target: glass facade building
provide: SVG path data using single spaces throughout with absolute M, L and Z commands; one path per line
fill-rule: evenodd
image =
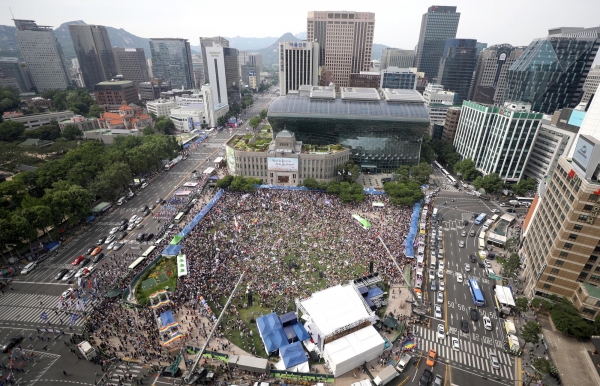
M 320 99 L 297 95 L 280 96 L 269 106 L 268 118 L 275 135 L 285 129 L 294 133 L 301 142 L 319 145 L 338 144 L 350 149 L 350 159 L 364 168 L 375 169 L 379 172 L 393 172 L 401 165 L 418 165 L 422 138 L 427 131 L 430 123 L 428 112 L 423 102 L 393 102 L 386 100 L 345 100 L 339 97 L 332 99 Z M 413 93 L 417 92 L 412 90 L 401 90 Z
M 110 80 L 116 75 L 118 71 L 110 40 L 107 32 L 106 27 L 98 25 L 77 25 L 73 24 L 68 26 L 71 37 L 76 53 L 85 86 L 88 91 L 93 91 L 96 84 L 105 81 Z
M 460 104 L 468 98 L 471 83 L 477 62 L 477 48 L 475 39 L 447 39 L 444 49 L 443 55 L 441 59 L 437 78 L 439 83 L 444 85 L 447 90 L 452 91 L 456 94 L 456 102 Z
M 575 108 L 581 99 L 584 81 L 591 67 L 598 49 L 599 42 L 597 37 L 599 28 L 589 28 L 583 33 L 551 35 L 545 38 L 537 39 L 532 42 L 510 68 L 507 74 L 507 83 L 504 97 L 505 101 L 517 101 L 530 103 L 533 109 L 550 115 L 555 111 L 566 107 Z
M 190 45 L 187 39 L 169 38 L 151 38 L 149 42 L 151 51 L 152 61 L 152 70 L 154 78 L 160 79 L 165 83 L 170 82 L 173 88 L 182 88 L 189 89 L 193 87 L 194 83 L 193 68 Z
M 413 72 L 406 68 L 402 69 L 393 67 L 389 67 L 386 69 L 381 71 L 381 81 L 380 88 L 401 89 L 407 89 L 412 90 L 416 88 L 417 74 Z

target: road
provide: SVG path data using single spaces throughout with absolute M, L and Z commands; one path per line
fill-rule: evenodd
M 138 191 L 135 197 L 121 206 L 114 206 L 83 231 L 45 260 L 34 270 L 28 274 L 16 277 L 11 284 L 13 289 L 5 288 L 5 293 L 0 296 L 0 343 L 14 336 L 21 335 L 27 339 L 21 346 L 25 348 L 32 343 L 38 363 L 25 365 L 27 372 L 17 377 L 19 384 L 47 384 L 66 380 L 91 385 L 94 378 L 91 374 L 95 371 L 101 372 L 99 367 L 85 360 L 79 360 L 62 341 L 67 340 L 70 332 L 81 333 L 85 318 L 81 317 L 74 322 L 73 329 L 69 330 L 69 313 L 56 313 L 60 294 L 72 285 L 64 281 L 54 280 L 60 269 L 73 269 L 71 263 L 77 256 L 84 255 L 89 247 L 95 246 L 100 237 L 109 235 L 110 229 L 118 225 L 122 219 L 128 219 L 135 215 L 142 215 L 140 207 L 155 204 L 158 198 L 166 198 L 173 194 L 176 186 L 180 186 L 187 181 L 192 181 L 192 171 L 196 169 L 200 172 L 212 164 L 213 159 L 224 155 L 223 145 L 230 136 L 230 130 L 214 131 L 196 150 L 170 170 L 165 172 L 143 189 Z M 142 227 L 131 230 L 122 241 L 125 245 L 118 251 L 108 251 L 106 243 L 102 245 L 106 257 L 98 263 L 97 269 L 101 269 L 113 259 L 120 258 L 121 254 L 130 254 L 130 257 L 123 257 L 128 263 L 134 260 L 150 245 L 156 241 L 137 242 L 136 237 L 141 233 L 157 233 L 161 224 L 150 214 L 141 222 Z M 254 103 L 242 116 L 245 122 L 241 127 L 232 130 L 233 134 L 246 131 L 249 118 L 257 114 L 271 102 L 273 98 L 258 98 Z M 29 335 L 33 333 L 33 340 L 38 333 L 38 328 L 50 329 L 58 331 L 63 330 L 68 334 L 55 340 L 56 333 L 50 332 L 39 333 L 46 339 L 49 335 L 51 340 L 47 352 L 43 348 L 47 342 L 29 341 Z M 94 303 L 93 299 L 86 299 L 85 311 L 90 311 Z M 117 364 L 111 372 L 113 376 L 122 373 L 123 369 Z M 76 373 L 65 377 L 61 374 L 63 370 Z M 8 361 L 6 353 L 0 356 L 6 365 Z M 168 378 L 159 377 L 156 381 L 169 382 Z M 47 318 L 47 322 L 41 318 L 44 311 Z

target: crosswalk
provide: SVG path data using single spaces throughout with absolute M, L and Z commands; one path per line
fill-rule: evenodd
M 433 349 L 437 351 L 438 360 L 447 361 L 458 363 L 476 370 L 495 374 L 503 378 L 509 379 L 513 379 L 513 374 L 512 367 L 514 362 L 512 357 L 499 348 L 472 342 L 465 339 L 460 339 L 460 351 L 453 350 L 451 346 L 451 336 L 446 336 L 445 339 L 437 339 L 437 332 L 420 326 L 416 326 L 416 333 L 420 342 L 417 346 L 426 353 L 429 349 Z M 489 357 L 490 350 L 493 350 L 497 356 L 500 363 L 500 369 L 492 369 Z
M 0 297 L 0 314 L 3 322 L 16 323 L 29 323 L 40 326 L 49 325 L 41 317 L 42 313 L 46 312 L 47 320 L 53 326 L 69 327 L 70 323 L 70 312 L 80 314 L 82 311 L 71 311 L 75 309 L 73 308 L 66 312 L 55 312 L 59 299 L 57 295 L 26 294 L 18 293 L 6 293 Z M 85 312 L 91 312 L 93 305 L 97 300 L 87 300 L 85 307 Z M 82 326 L 85 322 L 83 317 L 80 315 L 72 326 Z
M 445 184 L 444 184 L 441 189 L 445 191 L 454 192 L 460 192 L 460 190 L 454 186 L 453 185 Z
M 134 380 L 141 378 L 143 369 L 143 366 L 135 363 L 131 363 L 128 368 L 127 363 L 119 362 L 111 367 L 108 378 L 109 378 L 108 384 L 113 385 L 122 385 L 129 386 L 134 384 Z M 128 378 L 130 373 L 132 375 L 132 379 Z M 118 382 L 121 380 L 121 383 Z

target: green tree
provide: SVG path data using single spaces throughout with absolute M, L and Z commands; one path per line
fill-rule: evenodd
M 384 184 L 384 190 L 390 198 L 390 202 L 396 205 L 407 206 L 412 206 L 418 201 L 424 198 L 424 195 L 418 183 L 411 181 L 404 182 L 388 182 Z
M 551 371 L 553 367 L 552 363 L 543 357 L 541 357 L 537 359 L 532 363 L 536 370 L 543 374 L 550 374 Z
M 514 193 L 518 196 L 522 196 L 526 194 L 528 191 L 535 190 L 536 186 L 536 181 L 530 178 L 526 178 L 521 180 L 516 184 L 513 185 L 511 189 L 512 189 Z
M 316 179 L 312 178 L 307 178 L 303 180 L 303 186 L 308 188 L 311 189 L 318 189 L 320 186 L 320 184 Z
M 435 150 L 434 150 L 432 145 L 430 136 L 427 134 L 425 134 L 422 141 L 421 147 L 420 158 L 420 162 L 427 162 L 425 163 L 431 164 L 435 159 Z
M 355 182 L 351 183 L 347 182 L 342 182 L 340 186 L 340 199 L 344 202 L 362 202 L 365 198 L 363 187 L 359 184 Z
M 503 272 L 503 276 L 508 277 L 510 277 L 519 271 L 521 265 L 519 256 L 515 253 L 511 253 L 509 257 L 501 262 L 504 270 Z
M 75 125 L 71 124 L 67 125 L 66 125 L 62 131 L 62 137 L 70 141 L 74 140 L 83 136 L 83 132 Z
M 520 297 L 515 300 L 515 302 L 517 309 L 521 312 L 526 312 L 528 309 L 529 308 L 528 303 L 528 299 L 524 297 Z
M 410 178 L 410 167 L 406 165 L 402 165 L 397 169 L 398 181 L 401 182 L 405 182 L 409 180 Z
M 89 118 L 100 118 L 105 111 L 104 108 L 103 108 L 96 104 L 92 104 L 89 108 L 89 110 L 86 116 Z
M 476 164 L 471 158 L 467 158 L 454 164 L 453 170 L 457 173 L 461 173 L 463 180 L 472 181 L 477 177 Z
M 150 126 L 146 126 L 143 130 L 143 135 L 152 135 L 156 133 L 154 129 Z
M 262 109 L 264 110 L 261 110 L 259 115 L 262 121 L 263 120 L 266 118 L 267 118 L 268 113 L 266 109 Z
M 23 123 L 12 121 L 8 121 L 0 123 L 0 141 L 12 141 L 16 139 L 24 133 L 25 127 Z
M 256 134 L 258 133 L 258 128 L 260 125 L 262 121 L 260 117 L 259 116 L 255 116 L 251 118 L 248 123 L 255 135 Z
M 600 335 L 600 314 L 598 314 L 595 319 L 594 324 L 594 335 Z
M 351 183 L 355 182 L 360 175 L 360 167 L 351 161 L 347 163 L 336 166 L 336 171 L 338 175 L 342 177 L 343 181 L 351 182 Z
M 411 179 L 421 185 L 428 184 L 430 177 L 433 172 L 432 168 L 429 164 L 425 162 L 421 162 L 421 163 L 410 168 Z
M 217 188 L 221 189 L 225 189 L 229 188 L 234 178 L 232 175 L 226 175 L 226 176 L 218 180 L 216 184 Z
M 581 316 L 576 308 L 568 299 L 562 298 L 553 305 L 550 315 L 555 326 L 559 331 L 573 336 L 579 339 L 588 339 L 594 332 L 594 325 L 590 324 Z
M 517 251 L 518 246 L 519 242 L 517 239 L 513 238 L 509 238 L 505 243 L 505 247 L 509 252 L 513 253 Z
M 37 138 L 37 139 L 53 141 L 60 137 L 61 133 L 60 128 L 56 125 L 45 125 L 35 129 L 26 131 L 25 134 L 28 138 Z
M 473 182 L 474 188 L 478 189 L 482 188 L 485 189 L 486 193 L 494 193 L 502 190 L 503 182 L 500 178 L 497 173 L 492 173 L 482 177 L 477 177 Z
M 21 210 L 21 215 L 37 230 L 39 230 L 46 234 L 46 228 L 52 225 L 52 214 L 51 209 L 47 206 L 41 205 Z
M 175 126 L 173 122 L 168 118 L 163 116 L 157 118 L 157 120 L 155 124 L 155 130 L 162 133 L 166 135 L 172 135 L 175 130 Z
M 13 87 L 9 86 L 0 87 L 0 120 L 3 112 L 14 110 L 19 108 L 20 104 L 19 90 Z
M 541 333 L 541 326 L 537 322 L 533 321 L 528 321 L 521 329 L 521 337 L 526 343 L 537 344 L 540 340 L 539 334 Z
M 326 192 L 332 194 L 339 195 L 341 191 L 341 186 L 340 182 L 334 181 L 330 181 L 327 185 Z
M 259 184 L 263 181 L 257 178 L 245 178 L 242 176 L 235 176 L 232 181 L 230 187 L 231 190 L 238 191 L 251 192 L 255 190 L 254 186 Z

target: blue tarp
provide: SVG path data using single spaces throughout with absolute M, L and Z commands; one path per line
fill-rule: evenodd
M 185 149 L 189 147 L 190 145 L 191 144 L 187 143 L 183 145 L 184 150 Z
M 307 361 L 308 359 L 304 351 L 300 342 L 296 342 L 283 347 L 280 350 L 280 355 L 284 363 L 285 368 L 287 369 L 292 367 L 303 363 Z
M 269 334 L 275 330 L 282 328 L 282 323 L 274 311 L 273 313 L 258 317 L 256 320 L 257 327 L 260 333 L 263 337 Z
M 202 219 L 220 198 L 223 194 L 223 190 L 221 188 L 217 193 L 201 211 L 194 218 L 178 235 L 184 237 L 186 237 L 189 233 Z
M 297 323 L 297 317 L 295 313 L 296 312 L 288 312 L 280 317 L 281 322 L 283 326 L 291 325 L 295 323 Z
M 297 323 L 292 325 L 293 328 L 299 341 L 303 341 L 310 338 L 310 336 L 304 327 L 301 323 Z
M 86 219 L 87 222 L 91 222 L 95 220 L 96 218 L 95 216 L 91 215 L 92 216 L 88 216 Z
M 364 191 L 365 194 L 378 195 L 382 195 L 387 194 L 383 191 L 377 190 L 373 188 L 365 188 Z
M 162 255 L 167 256 L 177 256 L 180 251 L 181 251 L 182 247 L 181 245 L 169 245 L 168 247 L 163 250 Z
M 405 241 L 405 255 L 410 258 L 414 258 L 414 241 L 419 229 L 419 221 L 420 211 L 421 201 L 415 203 L 411 220 L 410 230 L 408 235 Z
M 202 141 L 208 137 L 208 135 L 203 135 L 203 136 L 196 140 L 195 142 L 198 143 L 202 142 Z
M 263 339 L 267 353 L 271 353 L 285 346 L 289 345 L 286 335 L 283 328 L 279 328 L 266 335 L 263 335 Z
M 367 294 L 366 297 L 369 298 L 369 299 L 383 294 L 383 292 L 379 287 L 375 287 L 375 288 L 370 289 Z
M 161 322 L 163 327 L 168 325 L 174 322 L 175 320 L 174 318 L 171 310 L 168 310 L 160 314 L 160 316 Z
M 210 175 L 209 180 L 218 180 L 220 179 L 219 176 L 215 175 L 211 176 Z
M 368 293 L 368 289 L 364 286 L 361 286 L 357 288 L 360 294 L 364 297 Z
M 60 242 L 56 241 L 54 241 L 45 245 L 44 248 L 45 249 L 49 251 L 53 251 L 54 250 L 60 246 Z

